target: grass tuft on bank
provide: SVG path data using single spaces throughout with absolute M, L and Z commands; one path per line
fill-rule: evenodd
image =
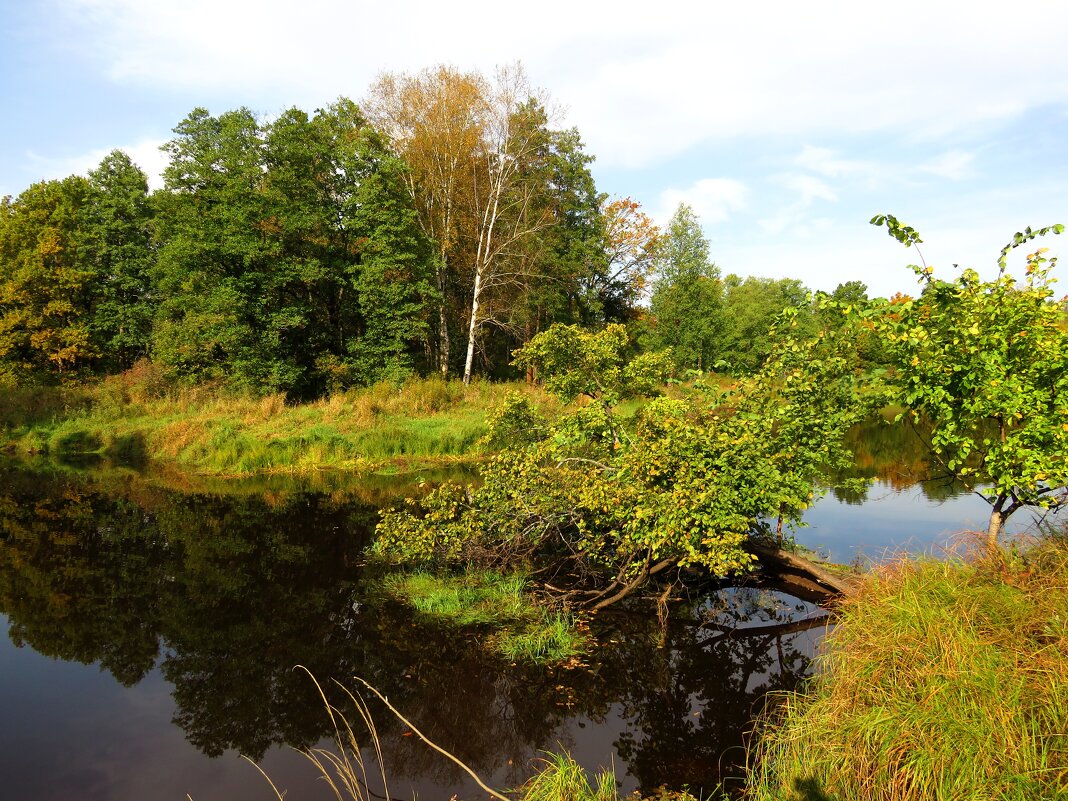
M 1061 535 L 1040 543 L 1023 555 L 1008 553 L 1001 559 L 903 561 L 874 571 L 857 594 L 843 603 L 837 628 L 829 635 L 822 668 L 804 693 L 785 697 L 776 717 L 758 737 L 748 797 L 760 801 L 903 801 L 910 799 L 933 801 L 1068 799 L 1068 539 Z
M 547 608 L 533 601 L 526 592 L 526 579 L 518 574 L 503 575 L 490 571 L 471 570 L 460 574 L 434 574 L 427 572 L 393 573 L 383 579 L 384 591 L 393 598 L 410 605 L 420 613 L 432 619 L 461 627 L 481 626 L 492 630 L 486 643 L 508 660 L 559 663 L 575 658 L 587 650 L 589 644 L 585 628 L 569 612 Z

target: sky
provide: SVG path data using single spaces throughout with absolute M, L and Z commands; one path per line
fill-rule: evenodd
M 1068 50 L 1061 41 L 1068 26 L 1068 4 L 1061 0 L 990 3 L 900 0 L 892 4 L 765 0 L 761 3 L 661 0 L 655 3 L 542 0 L 537 6 L 480 0 L 369 2 L 189 0 L 0 0 L 0 195 L 15 195 L 37 180 L 86 172 L 114 147 L 126 150 L 157 186 L 164 161 L 158 148 L 193 107 L 204 106 L 215 115 L 244 105 L 268 118 L 293 105 L 311 111 L 343 95 L 359 101 L 381 72 L 413 72 L 442 63 L 491 75 L 496 66 L 521 61 L 531 81 L 551 97 L 559 126 L 579 128 L 600 190 L 636 199 L 662 225 L 682 201 L 695 208 L 709 240 L 711 256 L 724 274 L 800 278 L 810 289 L 832 291 L 841 281 L 862 280 L 873 296 L 916 291 L 915 277 L 905 266 L 920 259 L 867 222 L 876 213 L 892 213 L 923 235 L 922 258 L 949 279 L 956 263 L 992 275 L 998 252 L 1018 229 L 1068 222 Z M 1067 251 L 1068 235 L 1047 243 L 1053 254 Z

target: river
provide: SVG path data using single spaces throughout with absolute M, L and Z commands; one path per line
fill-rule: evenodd
M 825 629 L 822 610 L 800 599 L 757 586 L 733 588 L 677 606 L 663 629 L 654 614 L 623 610 L 599 616 L 593 625 L 598 644 L 579 666 L 556 668 L 507 664 L 485 649 L 478 631 L 446 629 L 419 618 L 377 590 L 377 577 L 362 559 L 381 505 L 413 489 L 412 477 L 355 482 L 335 477 L 323 485 L 280 480 L 218 483 L 126 470 L 4 464 L 0 469 L 0 610 L 9 635 L 0 645 L 0 797 L 4 799 L 140 801 L 145 798 L 232 801 L 275 798 L 265 779 L 241 754 L 257 762 L 290 801 L 334 798 L 305 758 L 292 749 L 324 745 L 331 733 L 329 718 L 303 665 L 327 687 L 330 699 L 340 705 L 354 675 L 370 681 L 432 738 L 500 788 L 521 783 L 542 751 L 566 749 L 586 767 L 613 766 L 623 790 L 687 785 L 695 791 L 741 776 L 746 733 L 772 693 L 795 688 L 809 673 Z M 876 480 L 863 495 L 826 495 L 809 512 L 797 539 L 837 561 L 877 562 L 901 551 L 942 553 L 962 545 L 958 532 L 985 524 L 984 501 L 936 481 L 918 485 L 907 458 L 887 461 L 861 451 L 857 465 Z M 482 798 L 471 781 L 379 706 L 372 706 L 392 798 Z M 372 777 L 371 798 L 385 789 Z

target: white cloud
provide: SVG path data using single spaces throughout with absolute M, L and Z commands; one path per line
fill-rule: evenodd
M 781 182 L 784 187 L 797 193 L 799 197 L 799 202 L 807 206 L 812 204 L 816 200 L 822 200 L 830 202 L 837 202 L 838 197 L 834 190 L 825 182 L 810 175 L 798 174 L 790 174 L 782 177 Z
M 851 177 L 858 176 L 870 178 L 881 176 L 885 171 L 885 166 L 881 163 L 873 161 L 841 158 L 836 151 L 829 148 L 805 145 L 793 161 L 794 165 L 826 177 Z
M 27 161 L 34 166 L 35 173 L 42 179 L 59 179 L 73 174 L 84 175 L 97 167 L 105 156 L 115 149 L 123 150 L 146 174 L 151 189 L 161 188 L 162 184 L 162 171 L 167 165 L 167 158 L 159 149 L 164 140 L 152 139 L 144 139 L 130 145 L 98 149 L 70 156 L 57 157 L 42 155 L 32 151 L 26 154 Z
M 536 8 L 478 0 L 384 4 L 266 0 L 254 6 L 231 0 L 62 0 L 79 37 L 114 81 L 216 92 L 233 91 L 278 104 L 320 102 L 338 94 L 361 95 L 373 75 L 384 69 L 411 70 L 442 61 L 488 70 L 495 64 L 522 58 L 537 81 L 551 88 L 604 164 L 634 166 L 658 163 L 702 143 L 744 136 L 807 137 L 890 131 L 915 137 L 966 135 L 1035 107 L 1068 103 L 1068 48 L 1034 46 L 1034 20 L 1041 18 L 1044 30 L 1068 29 L 1068 5 L 1056 0 L 1018 0 L 1010 14 L 994 6 L 988 12 L 961 0 L 932 4 L 923 0 L 900 0 L 890 20 L 882 7 L 822 0 L 752 4 L 694 3 L 665 0 L 655 7 L 623 0 L 606 10 L 602 5 L 546 0 Z
M 864 281 L 871 296 L 889 296 L 897 292 L 915 294 L 921 289 L 906 265 L 919 262 L 921 256 L 913 249 L 906 249 L 878 229 L 867 224 L 867 212 L 832 221 L 818 215 L 769 233 L 759 220 L 757 228 L 739 227 L 715 247 L 716 260 L 724 272 L 780 278 L 798 278 L 812 290 L 832 291 L 840 283 L 852 279 Z M 935 268 L 936 275 L 949 279 L 955 276 L 954 264 L 975 269 L 985 280 L 996 274 L 998 253 L 1016 231 L 1067 219 L 1058 181 L 972 194 L 958 200 L 953 208 L 944 208 L 935 197 L 926 209 L 911 209 L 903 219 L 918 230 L 925 241 L 920 246 L 924 261 Z M 1039 245 L 1049 247 L 1053 256 L 1068 250 L 1068 236 L 1049 236 Z M 1024 254 L 1035 249 L 1035 245 L 1014 251 L 1008 263 L 1013 274 L 1023 275 Z
M 951 150 L 937 156 L 918 166 L 915 170 L 921 174 L 927 174 L 953 181 L 958 181 L 973 177 L 977 174 L 974 164 L 975 154 L 958 150 Z
M 773 178 L 773 183 L 790 194 L 793 199 L 779 207 L 778 211 L 759 220 L 759 224 L 764 232 L 778 235 L 791 228 L 800 231 L 809 229 L 812 224 L 808 221 L 809 211 L 817 201 L 836 203 L 839 195 L 825 181 L 810 175 L 799 173 L 789 173 Z M 775 196 L 782 194 L 777 191 Z
M 659 200 L 659 211 L 654 216 L 664 225 L 681 203 L 689 204 L 703 225 L 723 222 L 729 218 L 732 212 L 740 211 L 747 207 L 749 191 L 745 184 L 737 180 L 726 178 L 701 179 L 686 189 L 669 188 L 661 192 Z

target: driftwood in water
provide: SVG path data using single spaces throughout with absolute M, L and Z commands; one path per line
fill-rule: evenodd
M 823 601 L 847 593 L 852 587 L 855 580 L 849 577 L 837 575 L 818 563 L 769 543 L 754 541 L 748 547 L 759 559 L 765 575 L 774 582 L 780 584 L 793 594 L 805 600 Z

